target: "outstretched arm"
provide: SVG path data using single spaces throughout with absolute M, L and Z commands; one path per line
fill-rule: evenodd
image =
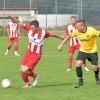
M 70 36 L 66 36 L 63 41 L 62 41 L 58 47 L 58 49 L 60 52 L 62 48 L 66 41 L 67 42 L 69 40 Z
M 51 37 L 54 37 L 60 39 L 65 39 L 61 36 L 59 36 L 55 34 L 51 33 L 49 33 L 50 38 Z

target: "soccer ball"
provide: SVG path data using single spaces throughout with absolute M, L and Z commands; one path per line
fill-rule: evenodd
M 11 81 L 8 79 L 3 79 L 1 83 L 1 86 L 4 88 L 9 88 L 11 85 Z

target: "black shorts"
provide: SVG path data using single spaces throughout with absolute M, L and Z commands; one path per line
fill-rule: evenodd
M 85 61 L 86 59 L 91 62 L 92 65 L 97 65 L 98 63 L 98 56 L 97 52 L 95 53 L 87 53 L 79 51 L 77 58 L 77 60 L 81 60 Z

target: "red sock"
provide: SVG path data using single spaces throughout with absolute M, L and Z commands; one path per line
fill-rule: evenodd
M 27 75 L 33 77 L 34 79 L 35 75 L 31 70 L 30 70 L 29 70 Z
M 72 66 L 72 62 L 73 58 L 69 58 L 68 61 L 68 68 L 70 68 L 71 70 Z
M 15 51 L 18 51 L 18 46 L 15 46 Z
M 22 78 L 25 83 L 29 83 L 28 77 L 29 76 L 25 74 L 21 74 Z

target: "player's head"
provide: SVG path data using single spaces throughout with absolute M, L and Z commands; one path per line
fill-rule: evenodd
M 87 28 L 85 20 L 81 19 L 79 20 L 77 20 L 76 23 L 76 29 L 80 32 L 84 33 L 85 32 Z
M 30 22 L 31 30 L 34 32 L 36 32 L 39 27 L 39 22 L 36 20 L 34 20 Z
M 75 25 L 76 23 L 76 16 L 71 16 L 72 25 Z
M 11 19 L 13 23 L 16 23 L 16 19 L 18 19 L 18 17 L 15 17 Z

